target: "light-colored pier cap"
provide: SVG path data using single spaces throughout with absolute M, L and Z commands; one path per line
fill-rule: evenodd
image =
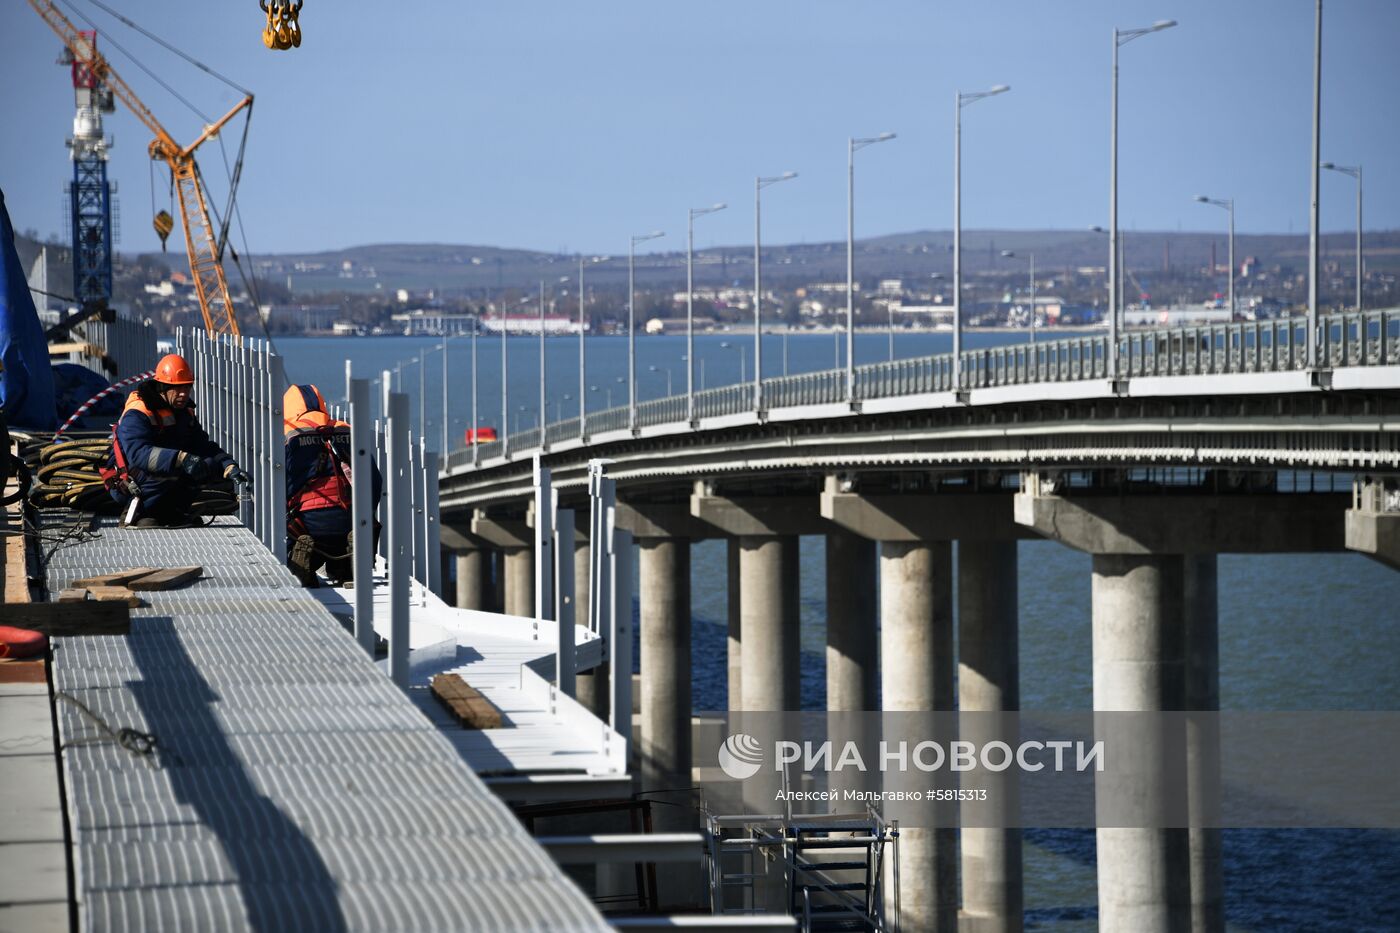
M 690 500 L 690 514 L 715 528 L 723 534 L 738 537 L 825 534 L 834 529 L 820 514 L 816 496 L 726 496 L 713 493 L 705 481 L 696 481 Z
M 1015 518 L 1011 492 L 867 493 L 842 490 L 843 484 L 838 476 L 828 474 L 819 500 L 821 517 L 869 540 L 914 542 L 944 540 L 975 541 L 995 541 L 1039 537 L 1031 528 L 1018 524 Z
M 1347 548 L 1367 555 L 1395 569 L 1400 569 L 1400 477 L 1368 477 L 1356 479 L 1354 485 L 1352 506 L 1347 510 L 1345 518 L 1345 544 Z
M 1090 554 L 1279 553 L 1334 552 L 1344 550 L 1344 511 L 1350 498 L 1342 493 L 1244 493 L 1213 495 L 1170 491 L 1123 494 L 1071 492 L 1036 471 L 1022 474 L 1021 491 L 1014 496 L 1016 521 L 1048 537 Z

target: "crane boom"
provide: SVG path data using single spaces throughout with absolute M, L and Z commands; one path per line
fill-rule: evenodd
M 178 190 L 190 266 L 206 328 L 211 333 L 240 333 L 216 245 L 207 205 L 194 159 L 195 150 L 238 113 L 252 104 L 252 95 L 247 96 L 218 121 L 205 129 L 190 146 L 182 148 L 128 85 L 122 80 L 96 48 L 49 0 L 29 0 L 32 7 L 60 38 L 76 60 L 85 66 L 95 78 L 106 85 L 155 136 L 148 149 L 152 159 L 166 162 Z

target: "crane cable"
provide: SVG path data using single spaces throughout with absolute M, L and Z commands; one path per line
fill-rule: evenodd
M 226 84 L 248 97 L 253 97 L 252 92 L 245 88 L 152 33 L 111 8 L 99 0 L 88 0 L 93 4 L 129 27 L 139 32 L 158 44 L 177 55 L 196 67 Z
M 226 220 L 220 219 L 216 208 L 211 203 L 210 208 L 221 226 L 216 242 L 216 259 L 221 262 L 233 217 L 237 217 L 245 254 L 249 253 L 246 232 L 236 200 L 237 187 L 240 180 L 251 121 L 252 92 L 126 17 L 99 0 L 87 1 L 134 30 L 250 99 L 237 158 L 231 170 L 228 165 L 227 152 L 220 133 L 219 140 L 225 168 L 230 184 Z M 199 117 L 208 125 L 214 121 L 113 39 L 109 33 L 104 33 L 106 41 Z M 256 289 L 255 278 L 248 275 L 234 249 L 232 257 L 241 279 L 256 307 L 261 303 Z M 96 24 L 73 5 L 72 0 L 59 0 L 92 29 L 97 30 Z M 174 206 L 174 181 L 172 172 L 170 184 L 170 200 L 172 210 Z M 254 314 L 265 334 L 269 336 L 260 314 Z M 194 167 L 203 185 L 203 174 L 196 161 Z M 152 180 L 152 200 L 154 209 L 154 189 Z

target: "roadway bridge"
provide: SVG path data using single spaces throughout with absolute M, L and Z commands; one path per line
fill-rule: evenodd
M 729 705 L 733 711 L 798 709 L 797 540 L 802 534 L 826 537 L 828 703 L 831 711 L 874 710 L 878 684 L 884 710 L 1018 710 L 1016 540 L 1043 536 L 1092 554 L 1094 707 L 1123 711 L 1218 710 L 1216 554 L 1358 550 L 1400 567 L 1400 311 L 1324 316 L 1312 348 L 1299 319 L 1128 334 L 1113 353 L 1103 336 L 965 352 L 956 384 L 951 354 L 764 380 L 610 409 L 449 454 L 439 477 L 444 548 L 456 552 L 458 607 L 533 614 L 532 459 L 539 453 L 563 505 L 586 499 L 589 460 L 604 459 L 618 492 L 617 524 L 633 534 L 640 548 L 642 774 L 648 789 L 691 785 L 689 554 L 692 540 L 723 537 L 729 543 Z M 1219 831 L 1124 829 L 1098 830 L 1099 918 L 1106 930 L 1223 929 Z M 906 829 L 899 842 L 901 919 L 906 929 L 958 929 L 979 929 L 1019 929 L 1022 869 L 1019 831 L 964 828 L 960 841 L 949 831 Z M 1209 784 L 1212 775 L 1192 773 L 1184 782 L 1149 776 L 1143 795 L 1155 799 Z M 575 540 L 576 584 L 584 613 L 590 541 L 582 526 Z M 607 696 L 605 667 L 578 682 L 583 703 Z M 878 574 L 880 639 L 870 638 Z M 958 546 L 956 617 L 953 605 L 953 542 Z

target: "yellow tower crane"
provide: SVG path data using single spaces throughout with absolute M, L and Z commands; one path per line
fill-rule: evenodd
M 31 5 L 59 36 L 76 61 L 84 65 L 96 79 L 107 86 L 155 136 L 148 149 L 152 160 L 165 162 L 171 171 L 178 192 L 190 266 L 206 328 L 211 333 L 240 334 L 233 309 L 194 155 L 196 149 L 219 132 L 237 114 L 252 105 L 253 99 L 249 94 L 220 119 L 207 127 L 190 146 L 181 147 L 125 82 L 114 71 L 89 38 L 85 36 L 48 0 L 30 0 Z

